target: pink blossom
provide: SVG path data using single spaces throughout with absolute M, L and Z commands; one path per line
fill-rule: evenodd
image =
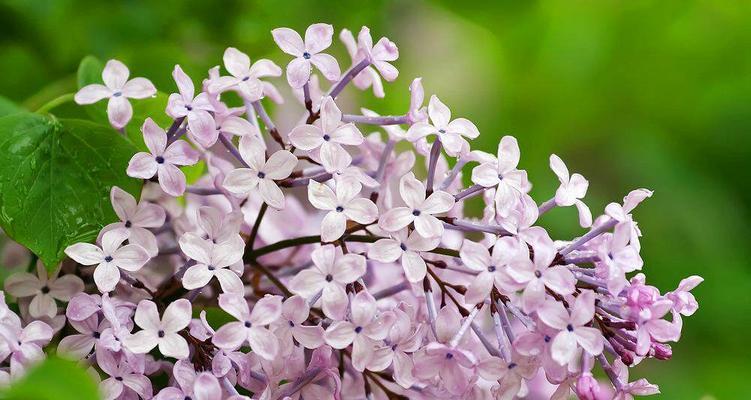
M 473 139 L 479 136 L 479 131 L 473 123 L 465 118 L 461 118 L 451 119 L 451 110 L 433 94 L 430 99 L 428 107 L 428 114 L 431 122 L 417 122 L 412 125 L 407 132 L 408 140 L 413 141 L 420 139 L 432 134 L 436 135 L 441 142 L 447 153 L 452 156 L 457 156 L 469 147 L 465 138 Z
M 139 370 L 138 366 L 126 360 L 125 357 L 106 351 L 97 352 L 97 362 L 102 371 L 110 377 L 100 382 L 100 388 L 106 400 L 113 400 L 121 397 L 129 398 L 133 398 L 133 396 L 127 396 L 127 392 L 132 391 L 135 395 L 146 399 L 152 397 L 153 391 L 151 381 L 144 375 L 143 370 Z
M 150 257 L 154 257 L 158 255 L 158 245 L 156 237 L 148 228 L 158 228 L 165 224 L 166 214 L 164 210 L 161 206 L 145 201 L 138 203 L 132 195 L 116 186 L 113 186 L 110 192 L 110 198 L 114 210 L 121 222 L 112 223 L 104 227 L 99 235 L 99 241 L 105 232 L 116 229 L 125 229 L 129 234 L 128 239 L 129 243 L 137 244 L 144 248 L 148 253 Z
M 631 211 L 639 204 L 646 199 L 652 196 L 653 192 L 646 189 L 637 189 L 630 192 L 623 199 L 623 205 L 616 203 L 611 203 L 606 206 L 605 211 L 606 214 L 618 222 L 630 222 L 630 233 L 632 246 L 635 246 L 636 250 L 640 250 L 639 238 L 641 234 L 637 224 L 632 218 Z
M 426 276 L 427 266 L 421 254 L 436 248 L 440 241 L 440 237 L 424 238 L 415 231 L 408 233 L 408 229 L 404 228 L 391 234 L 392 238 L 380 239 L 373 244 L 368 251 L 368 258 L 382 262 L 391 263 L 401 259 L 401 265 L 408 280 L 414 283 L 419 282 Z
M 523 245 L 516 237 L 502 237 L 493 243 L 492 256 L 488 249 L 481 244 L 465 239 L 461 248 L 460 257 L 465 266 L 479 272 L 467 289 L 464 300 L 469 304 L 481 303 L 487 297 L 494 286 L 502 293 L 514 292 L 518 285 L 509 275 L 508 268 L 510 262 L 521 256 L 526 256 L 527 252 Z
M 77 104 L 91 104 L 107 98 L 108 102 L 107 112 L 110 123 L 115 129 L 121 129 L 126 126 L 132 117 L 133 112 L 132 107 L 127 99 L 142 99 L 155 96 L 157 91 L 153 84 L 148 79 L 139 77 L 128 80 L 130 72 L 124 64 L 117 60 L 112 59 L 107 62 L 102 73 L 102 78 L 105 85 L 97 84 L 90 84 L 80 89 L 75 95 L 74 99 Z
M 525 381 L 529 381 L 536 375 L 539 366 L 535 358 L 524 356 L 514 351 L 508 363 L 496 357 L 490 357 L 479 362 L 478 369 L 479 373 L 485 380 L 498 381 L 498 385 L 493 387 L 492 391 L 498 399 L 512 399 L 519 395 L 525 390 Z
M 264 147 L 250 136 L 241 137 L 239 150 L 243 159 L 247 164 L 247 168 L 239 168 L 232 171 L 225 178 L 223 185 L 229 192 L 238 195 L 249 195 L 257 188 L 261 197 L 269 206 L 279 209 L 284 208 L 284 195 L 275 181 L 287 178 L 297 164 L 297 158 L 286 150 L 279 150 L 272 154 L 267 160 L 264 153 Z
M 472 174 L 472 182 L 485 187 L 495 187 L 495 201 L 497 213 L 504 218 L 509 216 L 515 204 L 515 200 L 520 197 L 526 178 L 526 173 L 517 169 L 520 157 L 520 153 L 517 141 L 513 136 L 504 136 L 501 140 L 498 147 L 497 159 L 490 162 L 485 162 L 473 169 Z
M 265 327 L 275 321 L 281 316 L 282 304 L 280 296 L 267 296 L 257 301 L 251 311 L 246 301 L 241 295 L 225 293 L 219 296 L 219 303 L 220 307 L 238 320 L 228 323 L 218 329 L 212 340 L 217 347 L 224 349 L 235 349 L 248 342 L 253 351 L 265 359 L 270 360 L 277 356 L 279 345 L 277 338 Z
M 143 300 L 139 303 L 135 313 L 135 322 L 142 330 L 135 333 L 125 339 L 124 344 L 129 350 L 137 354 L 144 354 L 158 346 L 160 353 L 165 356 L 180 359 L 188 358 L 189 352 L 187 341 L 178 333 L 188 326 L 191 316 L 191 303 L 185 299 L 179 299 L 169 304 L 165 310 L 162 318 L 160 319 L 156 304 L 148 300 Z
M 683 315 L 688 316 L 693 315 L 698 308 L 698 303 L 691 291 L 693 289 L 705 280 L 701 277 L 695 275 L 684 279 L 679 283 L 678 288 L 674 291 L 666 293 L 665 297 L 669 299 L 673 302 L 673 310 Z
M 510 278 L 523 286 L 522 303 L 523 310 L 529 313 L 538 309 L 546 299 L 546 288 L 561 295 L 568 295 L 573 293 L 575 289 L 576 278 L 566 266 L 562 265 L 551 266 L 556 253 L 552 240 L 542 228 L 534 227 L 528 229 L 525 233 L 525 240 L 534 250 L 533 261 L 529 260 L 529 256 L 523 256 L 514 261 L 506 271 Z
M 408 115 L 409 119 L 412 124 L 419 122 L 425 122 L 428 118 L 427 111 L 422 105 L 424 101 L 424 91 L 422 83 L 422 78 L 415 78 L 410 85 L 410 105 Z
M 80 333 L 63 337 L 58 345 L 57 353 L 63 355 L 68 356 L 75 360 L 80 360 L 89 354 L 100 339 L 102 330 L 108 325 L 98 323 L 99 319 L 98 315 L 93 315 L 81 321 L 69 321 L 72 327 Z
M 360 183 L 349 179 L 339 179 L 336 184 L 336 192 L 324 184 L 311 180 L 308 186 L 308 199 L 313 206 L 320 210 L 328 211 L 321 223 L 321 239 L 325 242 L 330 242 L 338 239 L 344 234 L 348 219 L 361 224 L 368 224 L 374 222 L 378 216 L 378 210 L 376 206 L 371 200 L 363 198 L 357 196 L 362 187 Z
M 593 356 L 602 353 L 604 339 L 599 330 L 588 326 L 594 315 L 594 305 L 595 297 L 592 291 L 584 290 L 577 297 L 569 313 L 560 302 L 550 299 L 546 300 L 537 311 L 540 319 L 547 325 L 559 331 L 553 338 L 551 348 L 552 358 L 561 365 L 568 363 L 574 357 L 579 346 Z
M 195 87 L 191 79 L 187 76 L 179 65 L 176 65 L 173 71 L 173 77 L 177 85 L 179 93 L 172 93 L 169 97 L 166 111 L 169 116 L 176 119 L 181 118 L 186 118 L 191 138 L 203 147 L 207 148 L 211 146 L 216 142 L 218 135 L 215 122 L 210 112 L 214 112 L 215 110 L 210 101 L 208 94 L 202 92 L 195 96 Z
M 613 400 L 633 400 L 635 396 L 647 396 L 661 393 L 656 385 L 650 383 L 645 379 L 643 378 L 633 382 L 629 382 L 629 368 L 618 358 L 616 358 L 613 364 L 613 369 L 617 375 L 619 380 L 625 383 L 617 392 Z
M 368 66 L 353 78 L 352 82 L 359 90 L 364 90 L 372 86 L 373 94 L 379 98 L 383 98 L 385 95 L 380 75 L 372 66 Z M 360 45 L 355 39 L 351 31 L 347 29 L 342 29 L 339 36 L 340 39 L 345 46 L 354 66 L 364 58 L 364 52 L 360 50 Z
M 376 70 L 388 81 L 392 81 L 396 79 L 398 75 L 398 71 L 390 62 L 394 61 L 398 58 L 399 54 L 397 46 L 387 38 L 381 38 L 374 47 L 369 28 L 363 26 L 360 31 L 356 42 L 351 32 L 345 29 L 340 32 L 340 39 L 345 45 L 354 65 L 367 58 L 371 64 L 375 69 L 369 66 L 359 73 L 353 80 L 354 85 L 362 90 L 372 86 L 375 97 L 384 97 L 383 85 L 381 79 Z
M 443 191 L 435 191 L 426 198 L 425 184 L 416 179 L 413 173 L 409 172 L 401 178 L 399 189 L 402 198 L 407 206 L 393 208 L 382 215 L 378 223 L 381 228 L 390 232 L 394 232 L 404 228 L 413 222 L 416 231 L 422 236 L 428 238 L 442 235 L 444 229 L 442 223 L 434 215 L 449 211 L 454 205 L 454 197 Z
M 617 224 L 613 233 L 608 241 L 598 248 L 600 263 L 605 271 L 606 280 L 608 289 L 612 294 L 616 295 L 620 293 L 627 283 L 625 274 L 642 268 L 643 262 L 637 248 L 629 243 L 632 237 L 631 232 L 631 222 L 627 221 Z
M 103 293 L 113 291 L 121 276 L 120 269 L 130 272 L 134 272 L 140 270 L 150 257 L 144 248 L 135 244 L 121 245 L 128 237 L 127 231 L 121 229 L 107 232 L 102 236 L 101 247 L 87 243 L 77 243 L 66 248 L 65 252 L 70 258 L 83 265 L 96 265 L 93 276 L 98 289 Z
M 577 173 L 570 175 L 568 169 L 565 164 L 556 154 L 550 155 L 550 167 L 558 178 L 561 184 L 556 192 L 555 198 L 555 202 L 558 206 L 567 207 L 573 205 L 577 207 L 579 215 L 579 222 L 582 227 L 589 227 L 592 223 L 592 216 L 590 210 L 582 200 L 586 194 L 588 187 L 588 181 L 581 175 Z
M 241 261 L 245 245 L 241 237 L 237 235 L 220 243 L 213 243 L 189 232 L 180 237 L 179 245 L 184 254 L 197 263 L 186 270 L 182 278 L 183 287 L 189 290 L 201 288 L 207 285 L 212 278 L 216 277 L 224 293 L 242 293 L 244 288 L 240 277 L 227 267 Z
M 233 47 L 230 47 L 225 50 L 223 58 L 225 68 L 232 76 L 221 77 L 209 85 L 209 92 L 220 92 L 231 88 L 237 90 L 240 95 L 247 100 L 254 101 L 260 100 L 264 95 L 264 87 L 263 82 L 258 78 L 269 77 L 277 77 L 281 75 L 281 68 L 271 61 L 266 59 L 262 59 L 257 61 L 251 65 L 251 60 L 246 54 Z
M 287 66 L 287 80 L 292 88 L 301 88 L 309 79 L 312 65 L 316 66 L 326 79 L 333 81 L 340 77 L 340 68 L 335 58 L 327 54 L 320 52 L 331 46 L 333 34 L 333 27 L 328 24 L 318 23 L 309 26 L 306 30 L 304 43 L 301 36 L 293 30 L 288 28 L 279 28 L 272 30 L 272 35 L 275 41 L 282 51 L 295 57 Z
M 4 283 L 5 291 L 9 294 L 16 297 L 33 297 L 29 305 L 29 312 L 32 317 L 36 318 L 44 316 L 51 318 L 58 314 L 58 310 L 56 300 L 66 302 L 70 300 L 73 295 L 83 291 L 84 287 L 83 281 L 78 277 L 74 275 L 66 275 L 58 277 L 59 270 L 56 270 L 51 277 L 43 265 L 37 263 L 37 274 L 35 275 L 25 272 L 18 272 L 13 274 L 6 279 Z
M 344 286 L 355 281 L 365 273 L 366 267 L 366 261 L 363 256 L 355 254 L 343 254 L 334 246 L 329 244 L 320 247 L 313 251 L 310 257 L 315 265 L 298 273 L 289 283 L 290 290 L 308 299 L 317 296 L 320 291 L 323 311 L 329 318 L 342 319 L 347 308 L 348 301 Z
M 193 165 L 198 161 L 199 155 L 186 141 L 178 140 L 168 145 L 167 133 L 158 126 L 151 118 L 147 118 L 142 127 L 145 143 L 151 153 L 141 152 L 137 153 L 131 158 L 127 170 L 128 176 L 144 179 L 149 179 L 157 175 L 161 187 L 164 192 L 173 196 L 181 196 L 185 190 L 186 184 L 185 174 L 176 166 Z
M 342 349 L 352 344 L 352 360 L 353 366 L 357 371 L 362 371 L 372 363 L 375 355 L 375 346 L 387 336 L 395 318 L 394 313 L 389 311 L 378 313 L 375 299 L 366 291 L 361 291 L 355 295 L 351 303 L 351 321 L 339 321 L 334 323 L 326 329 L 325 336 L 326 343 L 336 349 Z
M 292 130 L 289 135 L 290 142 L 299 149 L 307 151 L 315 151 L 313 155 L 320 159 L 327 172 L 341 171 L 352 163 L 352 157 L 341 145 L 359 146 L 364 140 L 362 134 L 353 123 L 342 123 L 342 114 L 332 98 L 327 97 L 322 100 L 320 125 L 299 125 Z
M 324 343 L 323 337 L 324 331 L 320 325 L 303 325 L 310 313 L 310 308 L 305 299 L 297 295 L 293 295 L 284 301 L 278 326 L 274 329 L 274 333 L 279 339 L 283 354 L 290 354 L 293 349 L 293 339 L 307 349 L 316 349 Z
M 53 329 L 47 324 L 41 321 L 33 321 L 22 327 L 20 319 L 14 315 L 15 318 L 8 318 L 0 324 L 0 361 L 10 357 L 10 369 L 11 375 L 15 376 L 34 363 L 44 358 L 44 351 L 41 349 L 49 343 L 53 335 Z
M 208 239 L 215 244 L 219 244 L 238 239 L 242 239 L 239 234 L 243 219 L 242 213 L 238 211 L 227 213 L 217 208 L 208 206 L 203 206 L 198 209 L 196 221 L 198 226 Z
M 386 367 L 390 362 L 394 370 L 394 378 L 397 383 L 405 389 L 410 387 L 414 384 L 416 380 L 413 375 L 413 369 L 414 365 L 411 354 L 419 349 L 422 343 L 424 331 L 422 324 L 415 324 L 413 329 L 413 320 L 414 316 L 407 313 L 402 308 L 409 310 L 409 306 L 403 303 L 399 305 L 401 306 L 394 309 L 394 322 L 389 332 L 387 339 L 388 346 L 386 346 L 387 351 Z

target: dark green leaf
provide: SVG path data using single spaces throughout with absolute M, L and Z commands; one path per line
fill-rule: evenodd
M 128 178 L 125 173 L 129 159 L 138 150 L 133 144 L 110 128 L 83 120 L 54 120 L 39 115 L 23 113 L 0 118 L 0 225 L 11 238 L 35 252 L 49 269 L 54 269 L 64 257 L 64 249 L 72 243 L 92 241 L 103 226 L 116 219 L 109 200 L 110 189 L 114 184 L 138 197 L 142 183 L 138 180 Z
M 51 357 L 29 370 L 27 374 L 8 388 L 0 392 L 0 399 L 9 400 L 96 400 L 100 398 L 96 384 L 91 375 L 74 363 L 57 358 Z

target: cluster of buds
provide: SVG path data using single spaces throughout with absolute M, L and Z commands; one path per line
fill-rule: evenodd
M 515 137 L 501 137 L 496 155 L 470 149 L 480 130 L 468 119 L 452 117 L 449 107 L 433 94 L 426 103 L 421 78 L 411 81 L 409 108 L 401 115 L 383 116 L 366 109 L 347 115 L 337 97 L 349 84 L 383 98 L 383 82 L 397 78 L 398 47 L 384 36 L 375 43 L 366 27 L 356 37 L 346 29 L 339 36 L 353 60 L 343 74 L 336 59 L 327 53 L 335 31 L 331 24 L 313 24 L 303 36 L 288 27 L 272 30 L 273 39 L 283 52 L 293 57 L 284 70 L 269 60 L 252 60 L 237 48 L 226 49 L 221 67 L 211 68 L 197 95 L 194 81 L 177 65 L 172 72 L 178 92 L 171 94 L 165 112 L 175 122 L 161 127 L 150 118 L 139 122 L 148 151 L 134 154 L 125 174 L 145 181 L 141 199 L 113 186 L 110 202 L 120 220 L 103 228 L 96 244 L 78 243 L 65 249 L 72 262 L 58 275 L 18 273 L 5 281 L 5 293 L 18 300 L 20 317 L 3 304 L 0 308 L 0 359 L 10 361 L 0 372 L 0 380 L 10 381 L 44 356 L 43 347 L 55 342 L 57 353 L 76 360 L 99 376 L 105 399 L 331 399 L 350 398 L 489 399 L 538 398 L 625 399 L 659 392 L 646 378 L 629 382 L 628 369 L 648 358 L 667 360 L 681 333 L 683 319 L 699 307 L 690 291 L 703 280 L 695 275 L 682 281 L 676 290 L 664 294 L 646 283 L 640 251 L 640 231 L 631 212 L 653 192 L 638 188 L 594 218 L 584 200 L 589 182 L 552 154 L 549 167 L 561 182 L 556 192 L 539 204 L 531 198 L 527 172 L 519 168 L 520 151 Z M 133 113 L 129 100 L 151 96 L 157 91 L 146 78 L 131 79 L 125 65 L 112 59 L 103 70 L 104 85 L 86 85 L 75 97 L 81 105 L 109 98 L 109 119 L 116 129 L 128 125 Z M 582 236 L 555 240 L 537 222 L 541 215 L 569 205 L 577 208 Z M 280 104 L 291 99 L 289 129 L 280 128 L 265 109 L 267 100 Z M 207 173 L 189 184 L 180 167 L 205 163 Z M 464 215 L 466 199 L 483 199 L 482 217 Z M 285 74 L 290 89 L 278 90 L 270 80 Z M 471 170 L 471 185 L 464 188 L 462 174 Z M 593 374 L 601 367 L 608 379 L 598 381 Z M 426 173 L 413 174 L 417 164 L 424 161 Z M 242 105 L 226 104 L 240 97 Z

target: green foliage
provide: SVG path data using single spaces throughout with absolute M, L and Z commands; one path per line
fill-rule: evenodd
M 0 117 L 11 114 L 21 111 L 21 109 L 14 103 L 10 100 L 4 97 L 0 96 Z
M 7 400 L 96 400 L 100 398 L 95 381 L 90 374 L 74 363 L 54 357 L 50 357 L 36 366 L 30 369 L 27 374 L 18 381 L 14 382 L 9 388 L 0 391 L 0 399 Z
M 24 113 L 0 118 L 0 225 L 10 237 L 36 253 L 49 269 L 54 269 L 64 257 L 64 249 L 72 243 L 92 241 L 104 225 L 116 219 L 109 200 L 110 189 L 114 184 L 137 196 L 142 182 L 127 177 L 124 172 L 130 158 L 137 150 L 129 141 L 110 128 L 86 121 L 74 120 L 57 120 L 34 114 Z

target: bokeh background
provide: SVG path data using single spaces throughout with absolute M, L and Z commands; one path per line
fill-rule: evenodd
M 456 115 L 472 118 L 483 134 L 472 146 L 494 153 L 500 136 L 513 133 L 522 147 L 522 167 L 529 170 L 537 200 L 551 197 L 557 181 L 546 165 L 549 154 L 554 152 L 591 181 L 587 201 L 595 214 L 636 187 L 652 188 L 656 193 L 634 213 L 644 234 L 643 255 L 649 281 L 664 291 L 672 290 L 682 277 L 698 273 L 707 279 L 695 292 L 701 303 L 699 312 L 685 320 L 684 335 L 669 363 L 650 359 L 634 372 L 660 385 L 665 399 L 750 399 L 751 264 L 749 258 L 751 187 L 751 22 L 751 2 L 708 0 L 616 1 L 534 1 L 456 2 L 399 1 L 317 2 L 301 0 L 269 1 L 135 1 L 0 1 L 0 96 L 31 110 L 62 94 L 74 91 L 76 66 L 85 55 L 124 60 L 135 76 L 148 76 L 161 90 L 172 92 L 171 69 L 177 62 L 198 81 L 210 67 L 220 64 L 224 48 L 234 46 L 257 58 L 271 58 L 283 65 L 286 59 L 274 46 L 269 30 L 284 25 L 301 31 L 312 22 L 327 22 L 357 32 L 362 24 L 370 26 L 375 37 L 388 36 L 400 46 L 400 79 L 386 87 L 387 98 L 379 101 L 366 92 L 362 101 L 382 113 L 403 113 L 408 102 L 407 87 L 413 77 L 422 76 L 427 93 L 437 93 Z M 580 234 L 573 209 L 553 211 L 540 221 L 561 238 Z M 344 69 L 350 64 L 342 45 L 336 41 L 335 50 Z

